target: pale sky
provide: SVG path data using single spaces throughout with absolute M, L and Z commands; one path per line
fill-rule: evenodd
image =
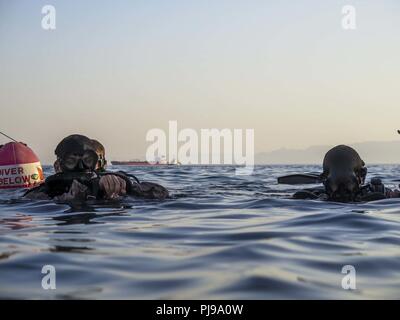
M 243 0 L 115 1 L 47 1 L 0 0 L 0 99 L 1 113 L 0 130 L 28 143 L 37 152 L 43 163 L 50 163 L 54 158 L 53 149 L 64 136 L 74 133 L 85 134 L 104 142 L 110 159 L 130 159 L 143 157 L 150 143 L 145 140 L 146 132 L 153 128 L 168 128 L 168 120 L 177 120 L 179 128 L 238 128 L 255 130 L 255 151 L 259 152 L 282 148 L 303 148 L 308 146 L 398 139 L 394 131 L 400 127 L 400 4 L 399 0 L 327 1 L 314 0 L 292 1 Z M 46 31 L 41 28 L 42 8 L 46 3 L 56 7 L 56 30 Z M 342 30 L 342 6 L 348 4 L 356 8 L 357 30 Z M 7 141 L 0 137 L 0 144 Z

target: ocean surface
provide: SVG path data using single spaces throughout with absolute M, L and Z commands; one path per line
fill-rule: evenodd
M 0 191 L 0 298 L 45 299 L 340 299 L 400 299 L 400 199 L 391 199 L 370 203 L 346 204 L 306 200 L 291 200 L 290 196 L 299 186 L 276 185 L 276 177 L 289 173 L 320 172 L 321 166 L 276 166 L 256 166 L 252 176 L 235 176 L 235 168 L 230 166 L 216 167 L 179 166 L 169 167 L 110 167 L 111 170 L 123 169 L 137 176 L 140 180 L 156 182 L 167 186 L 171 193 L 171 199 L 163 201 L 128 199 L 119 202 L 73 207 L 48 201 L 35 201 L 20 199 L 21 191 Z M 368 180 L 375 176 L 381 177 L 388 187 L 397 187 L 400 177 L 400 166 L 385 165 L 381 166 L 369 166 Z M 42 267 L 50 264 L 56 269 L 56 290 L 43 290 L 42 285 Z M 342 267 L 349 264 L 355 268 L 356 290 L 342 289 Z M 45 172 L 50 175 L 53 169 L 46 167 Z

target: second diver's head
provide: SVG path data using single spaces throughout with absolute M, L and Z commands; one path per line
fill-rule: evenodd
M 367 169 L 364 162 L 359 155 L 353 148 L 343 145 L 338 145 L 327 152 L 324 159 L 323 166 L 323 174 L 325 190 L 331 200 L 340 201 L 353 201 L 365 180 Z
M 57 157 L 57 161 L 55 163 L 55 169 L 64 172 L 90 172 L 96 170 L 99 158 L 92 140 L 87 137 L 82 135 L 75 134 L 67 137 L 62 140 L 57 146 L 55 150 L 55 153 Z

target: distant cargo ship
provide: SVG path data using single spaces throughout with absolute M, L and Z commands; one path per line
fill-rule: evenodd
M 174 160 L 171 162 L 167 162 L 164 157 L 163 159 L 159 159 L 153 162 L 144 161 L 140 160 L 120 161 L 111 161 L 112 165 L 116 165 L 135 166 L 153 166 L 172 165 L 180 165 L 180 163 L 178 161 Z

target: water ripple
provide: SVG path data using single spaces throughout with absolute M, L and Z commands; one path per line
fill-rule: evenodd
M 29 201 L 20 198 L 22 191 L 5 191 L 0 194 L 0 298 L 79 299 L 131 299 L 240 298 L 244 299 L 349 298 L 400 298 L 400 198 L 360 204 L 343 204 L 318 201 L 293 200 L 288 197 L 301 187 L 276 185 L 278 175 L 300 172 L 320 172 L 319 166 L 257 166 L 252 176 L 234 176 L 234 167 L 181 166 L 177 167 L 119 168 L 113 169 L 127 169 L 139 179 L 161 183 L 171 190 L 172 198 L 162 202 L 132 199 L 126 199 L 119 203 L 94 203 L 72 207 L 47 201 Z M 379 176 L 390 186 L 397 187 L 399 166 L 369 166 L 369 177 Z M 42 267 L 47 264 L 54 265 L 57 271 L 57 290 L 41 290 Z M 341 281 L 344 276 L 341 272 L 344 265 L 353 265 L 357 272 L 357 291 L 342 290 Z

